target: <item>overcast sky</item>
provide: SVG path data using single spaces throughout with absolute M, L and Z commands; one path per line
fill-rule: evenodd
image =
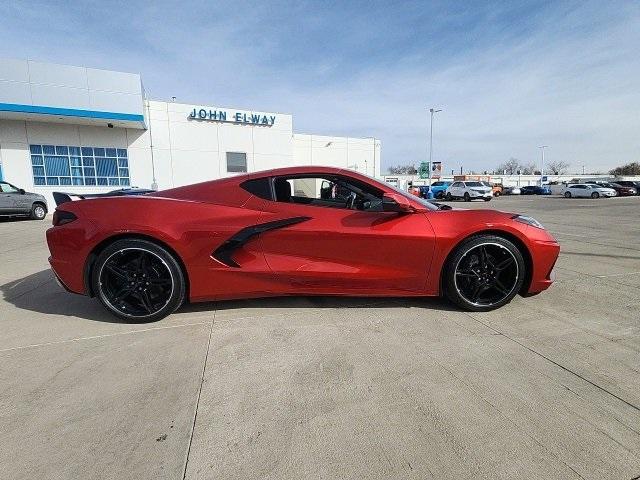
M 514 156 L 525 163 L 539 161 L 538 145 L 549 145 L 547 159 L 570 161 L 573 170 L 606 170 L 619 164 L 640 160 L 640 2 L 542 2 L 522 1 L 488 2 L 291 2 L 141 2 L 11 2 L 0 2 L 0 56 L 38 60 L 141 73 L 148 95 L 156 99 L 178 98 L 182 102 L 280 112 L 293 114 L 295 132 L 363 137 L 374 136 L 381 139 L 383 166 L 422 162 L 428 155 L 428 106 L 442 108 L 434 127 L 434 160 L 443 160 L 445 172 L 463 167 L 482 172 Z

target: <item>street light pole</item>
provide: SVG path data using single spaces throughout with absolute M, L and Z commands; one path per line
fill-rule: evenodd
M 431 189 L 432 179 L 432 160 L 433 138 L 433 124 L 434 114 L 443 110 L 430 108 L 430 135 L 429 158 L 429 164 L 428 179 L 429 183 L 428 194 L 428 198 L 433 198 L 433 194 Z
M 541 149 L 541 178 L 540 176 L 541 187 L 543 184 L 544 169 L 545 153 L 545 148 L 548 148 L 547 144 L 537 147 Z

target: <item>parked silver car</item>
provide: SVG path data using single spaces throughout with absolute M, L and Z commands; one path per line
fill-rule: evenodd
M 39 194 L 27 192 L 23 189 L 17 187 L 7 182 L 0 181 L 0 216 L 30 216 L 30 218 L 41 220 L 45 218 L 48 208 L 45 197 Z

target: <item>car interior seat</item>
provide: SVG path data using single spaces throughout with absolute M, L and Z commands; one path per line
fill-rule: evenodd
M 274 183 L 275 194 L 276 196 L 276 201 L 281 202 L 291 202 L 292 192 L 291 185 L 286 179 L 282 178 L 277 178 Z

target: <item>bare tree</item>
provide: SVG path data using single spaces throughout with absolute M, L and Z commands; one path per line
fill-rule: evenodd
M 510 175 L 517 174 L 517 172 L 520 168 L 520 163 L 517 158 L 511 157 L 507 162 L 500 164 L 496 167 L 496 172 L 502 174 L 506 174 Z
M 640 163 L 636 162 L 633 162 L 613 169 L 608 173 L 618 176 L 627 175 L 640 175 Z
M 556 161 L 552 161 L 547 164 L 547 167 L 552 174 L 555 175 L 561 175 L 565 173 L 570 165 L 568 162 L 560 161 L 562 160 L 558 160 Z
M 521 174 L 526 175 L 530 175 L 539 174 L 539 172 L 536 167 L 535 163 L 528 163 L 527 165 L 523 165 L 520 170 L 521 170 Z

